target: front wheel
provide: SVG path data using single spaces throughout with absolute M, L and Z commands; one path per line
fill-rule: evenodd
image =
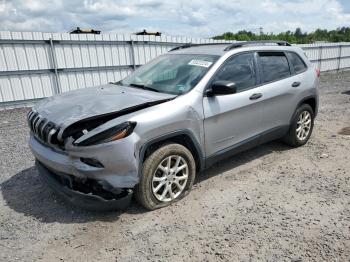
M 296 147 L 306 144 L 310 137 L 311 136 L 314 124 L 314 113 L 310 105 L 306 104 L 302 104 L 297 110 L 295 113 L 294 117 L 289 130 L 285 138 L 284 139 L 285 142 L 290 145 Z
M 152 210 L 166 206 L 184 197 L 190 190 L 194 182 L 196 170 L 195 161 L 190 151 L 185 147 L 179 144 L 167 144 L 154 151 L 146 160 L 143 165 L 142 172 L 139 183 L 135 189 L 135 196 L 139 203 L 147 209 Z

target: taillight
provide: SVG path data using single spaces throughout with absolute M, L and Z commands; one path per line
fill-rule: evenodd
M 320 77 L 320 69 L 317 69 L 316 67 L 316 73 L 317 77 Z

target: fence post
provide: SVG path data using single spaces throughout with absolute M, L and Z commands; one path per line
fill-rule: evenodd
M 322 62 L 323 50 L 323 46 L 321 46 L 323 45 L 319 46 L 319 68 L 317 68 L 321 71 Z
M 135 54 L 134 45 L 134 41 L 131 39 L 130 41 L 131 51 L 132 65 L 134 70 L 136 69 Z
M 55 53 L 54 46 L 52 38 L 49 38 L 50 51 L 51 57 L 51 62 L 52 60 L 51 66 L 51 70 L 53 70 L 55 76 L 54 93 L 57 94 L 61 93 L 61 87 L 58 73 L 57 64 L 56 54 Z
M 339 49 L 338 64 L 337 69 L 339 72 L 340 68 L 342 55 L 342 45 L 339 45 Z

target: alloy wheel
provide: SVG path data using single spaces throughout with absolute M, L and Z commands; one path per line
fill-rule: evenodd
M 303 141 L 304 140 L 307 138 L 310 132 L 312 123 L 312 118 L 310 112 L 306 111 L 303 111 L 299 116 L 297 124 L 296 134 L 299 140 Z
M 167 157 L 161 161 L 153 175 L 152 182 L 152 191 L 154 195 L 157 199 L 162 202 L 168 202 L 173 200 L 180 196 L 184 190 L 186 186 L 188 178 L 189 172 L 188 164 L 186 160 L 182 157 L 178 155 L 172 155 Z

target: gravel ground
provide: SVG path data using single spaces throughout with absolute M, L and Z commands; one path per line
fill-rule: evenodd
M 324 74 L 321 78 L 321 105 L 312 138 L 306 146 L 294 150 L 278 142 L 269 143 L 219 163 L 199 176 L 191 194 L 175 205 L 148 213 L 135 203 L 125 212 L 97 213 L 84 211 L 67 204 L 57 197 L 41 182 L 33 165 L 34 160 L 27 145 L 28 133 L 25 118 L 26 108 L 0 112 L 0 144 L 1 154 L 0 181 L 1 185 L 0 208 L 0 261 L 97 261 L 258 261 L 350 261 L 350 96 L 344 92 L 350 90 L 350 72 Z

